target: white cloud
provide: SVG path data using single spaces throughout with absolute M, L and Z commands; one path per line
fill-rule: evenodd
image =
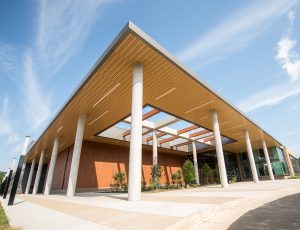
M 36 38 L 37 42 L 37 58 L 47 65 L 47 69 L 56 70 L 66 63 L 78 48 L 81 42 L 84 40 L 90 29 L 96 20 L 102 13 L 102 7 L 107 3 L 111 3 L 114 1 L 102 0 L 88 0 L 84 1 L 64 0 L 65 1 L 57 0 L 48 1 L 46 0 L 41 0 L 38 15 L 38 33 Z
M 293 51 L 294 47 L 296 46 L 297 42 L 296 40 L 290 40 L 289 36 L 292 30 L 295 17 L 294 11 L 290 10 L 288 13 L 290 24 L 287 30 L 287 35 L 283 36 L 280 40 L 277 45 L 277 51 L 276 58 L 281 66 L 286 72 L 291 81 L 292 82 L 286 82 L 272 87 L 263 91 L 257 93 L 247 98 L 238 105 L 244 112 L 252 111 L 261 108 L 275 105 L 290 97 L 300 95 L 300 82 L 296 80 L 298 80 L 300 76 L 300 60 L 296 52 Z
M 247 45 L 256 38 L 277 19 L 291 8 L 297 1 L 285 0 L 279 1 L 259 1 L 241 10 L 230 18 L 213 29 L 205 35 L 195 41 L 177 55 L 183 61 L 190 61 L 197 62 L 198 64 L 209 59 L 214 59 L 219 56 L 223 57 L 227 54 L 238 51 Z
M 17 143 L 20 139 L 20 138 L 14 127 L 14 124 L 10 117 L 9 113 L 8 115 L 9 103 L 9 98 L 6 94 L 3 100 L 1 105 L 0 122 L 0 137 L 2 138 L 6 138 L 8 143 L 9 144 L 13 144 Z
M 30 52 L 27 52 L 24 57 L 23 63 L 24 67 L 23 74 L 23 82 L 22 86 L 23 96 L 23 101 L 22 105 L 25 112 L 26 118 L 29 126 L 32 130 L 37 131 L 40 127 L 40 126 L 46 122 L 50 115 L 50 103 L 51 105 L 50 99 L 45 96 L 42 91 L 39 79 L 36 75 L 31 54 Z
M 289 83 L 285 84 L 281 84 L 262 91 L 255 94 L 247 98 L 240 103 L 239 102 L 238 106 L 242 111 L 247 112 L 255 110 L 260 108 L 272 106 L 277 104 L 290 97 L 299 95 L 300 93 L 300 82 L 296 83 L 298 84 L 291 84 Z
M 101 6 L 110 1 L 102 0 L 95 0 L 79 1 L 67 0 L 63 1 L 57 0 L 49 1 L 45 0 L 41 0 L 40 5 L 38 10 L 37 25 L 36 45 L 32 47 L 29 51 L 27 50 L 24 56 L 23 65 L 24 66 L 22 91 L 24 96 L 24 108 L 27 120 L 30 125 L 35 131 L 39 131 L 49 119 L 51 112 L 51 102 L 48 91 L 44 93 L 43 89 L 48 79 L 67 62 L 78 49 L 96 20 L 101 14 Z
M 289 38 L 290 35 L 292 30 L 295 17 L 295 13 L 293 11 L 289 11 L 288 16 L 290 22 L 290 26 L 288 29 L 288 35 L 283 36 L 280 40 L 277 45 L 277 53 L 276 58 L 281 66 L 286 72 L 288 76 L 292 82 L 298 80 L 300 76 L 300 60 L 298 54 L 293 50 L 297 44 L 297 40 L 293 40 Z
M 300 131 L 291 131 L 283 133 L 282 132 L 281 136 L 296 136 L 300 135 Z

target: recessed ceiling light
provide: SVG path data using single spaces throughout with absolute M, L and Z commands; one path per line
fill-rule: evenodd
M 219 126 L 230 123 L 232 121 L 225 121 L 227 122 L 220 123 Z
M 63 129 L 63 126 L 62 126 L 56 131 L 59 132 Z
M 177 88 L 173 88 L 169 90 L 156 98 L 155 100 L 158 100 L 172 92 Z
M 67 142 L 64 142 L 60 144 L 59 147 L 59 148 L 65 144 Z
M 115 89 L 119 87 L 121 83 L 119 83 L 116 85 L 110 90 L 101 98 L 92 106 L 94 107 L 98 105 L 96 104 L 98 104 L 104 99 L 112 93 Z
M 208 116 L 206 116 L 204 117 L 199 119 L 199 120 L 203 120 L 208 118 Z
M 103 116 L 107 113 L 109 112 L 107 111 L 106 111 L 100 115 L 90 122 L 89 125 L 92 125 L 94 123 Z
M 205 106 L 214 102 L 216 100 L 211 100 L 213 101 L 210 101 L 201 105 L 189 110 L 185 112 L 186 114 L 196 110 Z

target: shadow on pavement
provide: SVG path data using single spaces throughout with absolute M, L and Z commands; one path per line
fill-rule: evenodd
M 252 210 L 248 212 L 242 216 L 231 225 L 228 229 L 233 230 L 248 229 L 252 230 L 280 229 L 294 229 L 292 230 L 300 229 L 300 193 L 288 196 L 266 204 L 256 209 Z

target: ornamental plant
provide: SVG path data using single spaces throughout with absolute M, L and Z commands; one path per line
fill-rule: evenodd
M 113 177 L 115 185 L 115 186 L 117 189 L 118 190 L 124 189 L 126 188 L 125 179 L 126 181 L 125 174 L 122 172 L 118 172 L 114 174 Z
M 172 184 L 178 186 L 178 185 L 182 186 L 182 179 L 183 177 L 182 172 L 183 171 L 179 170 L 178 171 L 172 174 Z
M 191 185 L 195 183 L 195 173 L 193 164 L 190 160 L 186 160 L 183 165 L 182 169 L 182 173 L 185 184 L 186 187 Z
M 208 164 L 204 164 L 202 170 L 203 174 L 206 179 L 207 184 L 209 184 L 209 183 L 208 179 L 212 172 L 212 170 Z
M 151 167 L 151 188 L 154 189 L 158 189 L 160 186 L 160 181 L 162 174 L 163 170 L 161 169 L 163 168 L 157 165 L 155 165 Z

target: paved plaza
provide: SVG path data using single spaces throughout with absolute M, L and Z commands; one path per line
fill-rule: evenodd
M 24 229 L 92 229 L 173 229 L 227 229 L 234 221 L 238 221 L 230 227 L 233 229 L 240 223 L 238 219 L 249 211 L 257 208 L 265 204 L 286 196 L 299 193 L 300 189 L 300 180 L 277 180 L 275 181 L 262 181 L 258 183 L 248 182 L 243 182 L 229 185 L 229 188 L 224 189 L 217 185 L 201 187 L 193 189 L 188 189 L 155 193 L 149 193 L 147 192 L 142 194 L 142 201 L 132 202 L 127 202 L 127 193 L 80 193 L 73 197 L 68 197 L 62 194 L 46 196 L 42 195 L 18 195 L 15 206 L 4 206 L 9 219 L 13 226 L 20 226 Z M 290 202 L 288 203 L 296 212 L 299 208 L 296 203 Z

